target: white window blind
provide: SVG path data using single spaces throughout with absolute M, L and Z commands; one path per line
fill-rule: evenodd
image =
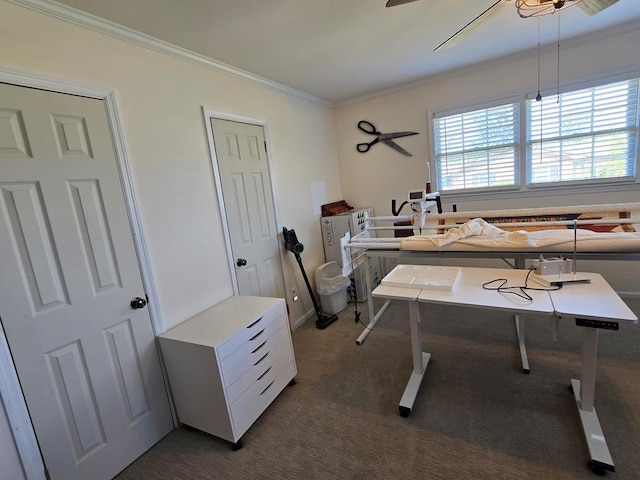
M 528 182 L 532 184 L 600 179 L 610 179 L 635 176 L 638 123 L 638 80 L 634 79 L 544 98 L 541 102 L 527 100 L 527 134 Z
M 519 103 L 512 103 L 458 114 L 438 116 L 434 116 L 436 167 L 438 186 L 440 191 L 488 187 L 511 186 L 517 184 L 519 163 Z

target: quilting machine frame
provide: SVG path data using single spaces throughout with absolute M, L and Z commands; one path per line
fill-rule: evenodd
M 401 240 L 392 238 L 379 238 L 374 245 L 370 241 L 360 242 L 356 236 L 344 245 L 352 259 L 351 268 L 362 265 L 364 269 L 367 289 L 367 308 L 370 320 L 356 341 L 358 345 L 362 344 L 391 303 L 387 299 L 376 313 L 371 293 L 372 289 L 372 280 L 369 259 L 373 257 L 386 258 L 394 258 L 397 263 L 416 263 L 427 258 L 484 259 L 498 259 L 515 269 L 525 269 L 526 261 L 536 259 L 541 255 L 546 257 L 559 256 L 573 257 L 575 263 L 579 260 L 628 261 L 640 261 L 640 248 L 633 251 L 577 251 L 575 238 L 571 250 L 560 251 L 556 249 L 539 249 L 528 251 L 513 251 L 509 250 L 495 251 L 479 250 L 475 251 L 451 250 L 401 250 Z M 499 223 L 493 223 L 495 227 L 524 228 L 534 227 L 565 226 L 572 225 L 575 233 L 579 225 L 594 225 L 612 223 L 610 219 L 587 218 L 583 220 L 559 221 L 555 220 Z M 514 318 L 522 364 L 523 372 L 528 374 L 530 370 L 525 344 L 525 322 L 516 314 Z M 375 222 L 394 222 L 412 220 L 412 216 L 396 216 L 392 217 L 371 217 L 366 219 L 367 228 L 382 230 L 412 229 L 412 227 L 399 227 L 395 225 L 376 226 Z M 443 231 L 449 228 L 460 227 L 458 223 L 446 223 L 448 218 L 460 217 L 460 213 L 434 215 L 441 220 L 430 225 L 423 225 L 421 229 L 412 233 L 420 233 L 431 230 Z M 640 210 L 639 204 L 614 204 L 602 207 L 611 211 L 625 207 Z M 621 218 L 614 221 L 620 224 L 636 224 L 640 221 L 629 218 Z M 594 206 L 565 207 L 565 209 L 590 210 Z M 469 212 L 468 215 L 482 218 L 481 212 Z M 509 218 L 509 210 L 504 210 L 501 216 Z M 513 217 L 520 217 L 522 210 L 517 210 Z

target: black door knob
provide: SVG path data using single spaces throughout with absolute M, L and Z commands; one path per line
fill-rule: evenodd
M 236 265 L 239 267 L 245 266 L 247 264 L 247 260 L 242 258 L 238 258 L 236 262 Z
M 147 303 L 146 300 L 143 299 L 139 297 L 135 297 L 135 298 L 131 300 L 130 305 L 132 309 L 139 309 L 144 308 Z

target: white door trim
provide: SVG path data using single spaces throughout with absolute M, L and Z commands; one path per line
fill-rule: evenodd
M 271 146 L 267 122 L 266 120 L 222 112 L 203 107 L 203 112 L 205 127 L 209 145 L 210 155 L 222 223 L 229 269 L 233 283 L 234 294 L 238 296 L 239 290 L 235 267 L 233 260 L 233 256 L 225 206 L 222 191 L 222 186 L 217 156 L 215 152 L 215 147 L 211 123 L 211 118 L 250 124 L 260 126 L 263 128 L 266 145 L 267 163 L 269 173 L 275 213 L 276 228 L 280 229 L 280 216 L 277 198 L 277 192 L 271 152 Z M 282 246 L 279 245 L 280 257 L 280 262 L 283 274 L 283 284 L 286 292 L 287 290 L 284 276 L 283 253 Z
M 148 305 L 154 337 L 165 331 L 146 241 L 143 232 L 121 125 L 118 112 L 114 91 L 108 88 L 14 70 L 0 66 L 0 82 L 98 99 L 104 102 L 107 119 L 112 135 L 114 151 L 119 171 L 124 197 L 145 291 L 149 297 Z M 44 466 L 19 382 L 4 332 L 0 328 L 0 398 L 5 407 L 27 480 L 45 480 Z

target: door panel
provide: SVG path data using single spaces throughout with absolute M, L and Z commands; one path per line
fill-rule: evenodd
M 144 292 L 103 101 L 0 84 L 0 315 L 41 451 L 52 479 L 112 478 L 173 428 L 149 315 L 147 309 L 132 310 L 130 300 Z
M 216 154 L 219 170 L 235 271 L 240 294 L 284 298 L 284 286 L 274 205 L 263 131 L 261 126 L 216 119 L 211 119 Z

